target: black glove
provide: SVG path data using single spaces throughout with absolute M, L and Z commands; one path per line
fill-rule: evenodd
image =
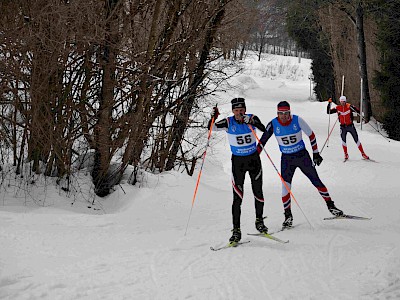
M 213 111 L 211 115 L 211 118 L 214 118 L 216 120 L 220 114 L 218 108 L 219 107 L 213 107 Z
M 314 164 L 318 166 L 322 163 L 323 159 L 318 152 L 317 153 L 313 153 L 313 160 Z
M 327 114 L 330 114 L 331 112 L 331 104 L 333 103 L 329 102 L 327 106 Z

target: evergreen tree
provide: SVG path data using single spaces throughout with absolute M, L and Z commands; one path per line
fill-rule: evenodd
M 311 67 L 315 84 L 314 90 L 319 101 L 324 101 L 330 97 L 335 98 L 335 92 L 334 75 L 332 61 L 329 49 L 329 40 L 319 24 L 317 13 L 318 6 L 317 1 L 306 0 L 308 1 L 297 0 L 291 2 L 288 9 L 287 22 L 288 31 L 291 37 L 297 42 L 300 47 L 309 52 L 312 63 Z
M 383 121 L 384 127 L 390 138 L 400 141 L 400 87 L 399 83 L 400 79 L 400 34 L 400 0 L 388 1 L 380 0 L 378 1 L 373 1 L 376 8 L 375 13 L 379 31 L 377 45 L 381 54 L 380 62 L 381 66 L 381 70 L 376 72 L 374 80 L 375 87 L 381 92 L 381 99 L 386 109 L 385 117 Z

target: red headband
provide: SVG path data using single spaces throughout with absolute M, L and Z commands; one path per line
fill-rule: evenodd
M 281 106 L 277 108 L 278 112 L 281 112 L 290 111 L 290 107 L 288 106 Z

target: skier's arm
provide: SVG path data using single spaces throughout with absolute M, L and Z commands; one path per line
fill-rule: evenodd
M 355 112 L 359 114 L 360 114 L 360 112 L 359 108 L 353 105 L 350 105 L 350 109 Z
M 313 161 L 316 166 L 318 166 L 322 163 L 323 159 L 319 153 L 318 147 L 315 135 L 314 133 L 308 124 L 300 117 L 298 119 L 301 130 L 309 137 L 311 145 L 313 152 Z
M 224 119 L 214 123 L 213 126 L 212 130 L 215 131 L 226 131 L 228 127 L 228 119 L 226 118 Z M 208 129 L 210 129 L 212 119 L 210 119 L 208 123 Z
M 264 146 L 269 139 L 273 134 L 274 133 L 273 128 L 272 121 L 270 121 L 267 125 L 263 134 L 261 138 L 260 139 L 261 145 L 260 142 L 257 146 L 257 151 L 259 154 L 262 150 Z
M 301 130 L 309 137 L 313 153 L 319 153 L 318 147 L 315 134 L 314 133 L 308 124 L 300 117 L 298 119 Z
M 327 106 L 327 114 L 332 114 L 337 112 L 337 109 L 335 108 L 331 108 L 331 102 L 329 102 Z
M 251 119 L 251 124 L 261 131 L 264 132 L 266 131 L 266 128 L 265 127 L 257 116 L 253 115 Z

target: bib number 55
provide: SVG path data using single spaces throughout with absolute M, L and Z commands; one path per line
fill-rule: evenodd
M 284 145 L 295 144 L 297 141 L 297 139 L 295 135 L 291 135 L 293 136 L 286 136 L 281 138 L 282 141 Z

